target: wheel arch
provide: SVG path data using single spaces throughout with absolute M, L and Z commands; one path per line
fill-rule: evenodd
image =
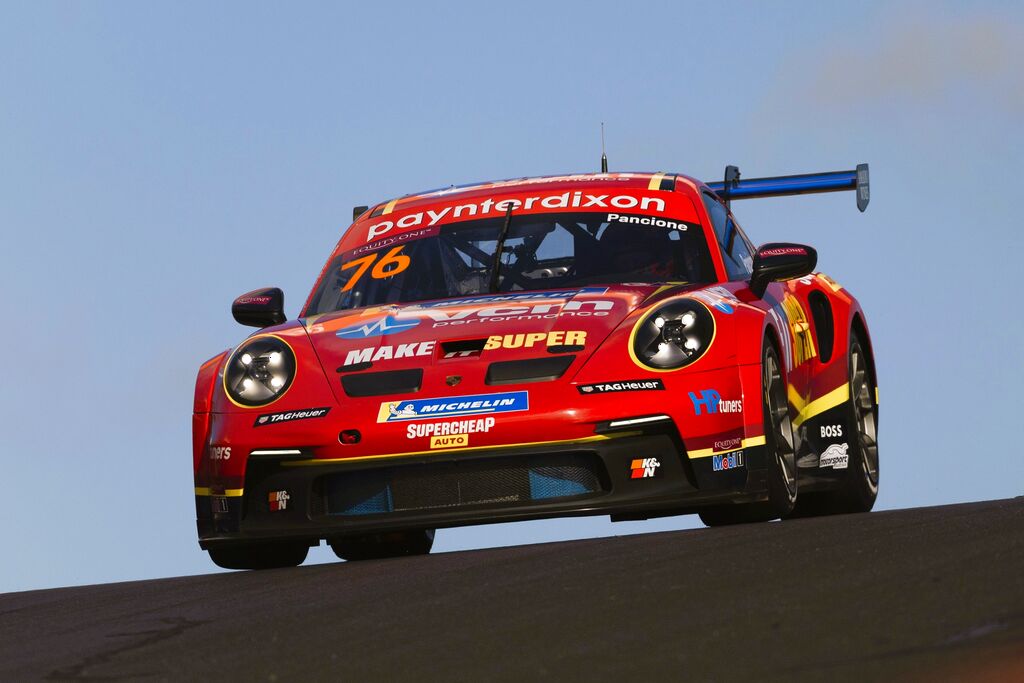
M 869 371 L 874 385 L 877 391 L 878 381 L 872 343 L 868 330 L 861 311 L 857 310 L 853 314 L 850 327 L 851 335 L 855 333 L 865 346 Z

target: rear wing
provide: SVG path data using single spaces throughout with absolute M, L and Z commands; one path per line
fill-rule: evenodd
M 869 172 L 868 163 L 857 165 L 856 170 L 748 179 L 741 181 L 737 166 L 726 166 L 724 182 L 708 183 L 708 187 L 718 195 L 727 205 L 731 200 L 855 190 L 857 208 L 862 212 L 866 210 L 870 199 Z

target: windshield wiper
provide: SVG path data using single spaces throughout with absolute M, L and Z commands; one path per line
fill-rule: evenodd
M 501 263 L 501 258 L 505 240 L 509 229 L 511 216 L 513 210 L 514 204 L 510 202 L 505 215 L 505 219 L 497 240 L 496 248 L 489 289 L 491 293 L 497 292 L 498 282 Z

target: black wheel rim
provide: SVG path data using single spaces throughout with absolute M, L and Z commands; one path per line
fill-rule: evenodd
M 873 385 L 863 352 L 859 344 L 854 342 L 851 349 L 850 367 L 851 381 L 850 385 L 857 431 L 858 444 L 864 472 L 867 482 L 872 489 L 878 488 L 878 459 L 876 406 L 873 393 Z
M 790 500 L 795 499 L 797 486 L 795 448 L 792 427 L 784 383 L 775 354 L 770 351 L 765 355 L 764 370 L 765 404 L 769 412 L 769 421 L 774 443 L 777 463 Z

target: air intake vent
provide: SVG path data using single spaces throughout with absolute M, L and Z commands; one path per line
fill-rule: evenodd
M 446 341 L 441 343 L 442 359 L 451 359 L 471 357 L 475 357 L 480 355 L 487 341 L 487 337 L 478 339 L 470 339 Z
M 511 456 L 488 460 L 464 460 L 415 466 L 395 467 L 342 473 L 326 476 L 322 482 L 327 514 L 354 516 L 413 511 L 442 511 L 477 506 L 507 507 L 596 495 L 608 490 L 607 476 L 598 458 L 592 453 L 568 452 L 522 457 Z
M 376 396 L 400 393 L 412 393 L 420 390 L 422 382 L 423 369 L 415 369 L 365 373 L 342 376 L 341 382 L 346 394 L 351 397 L 361 397 Z
M 498 385 L 515 383 L 553 381 L 562 376 L 575 359 L 575 355 L 564 355 L 544 358 L 495 362 L 490 364 L 487 371 L 485 382 L 489 385 Z

